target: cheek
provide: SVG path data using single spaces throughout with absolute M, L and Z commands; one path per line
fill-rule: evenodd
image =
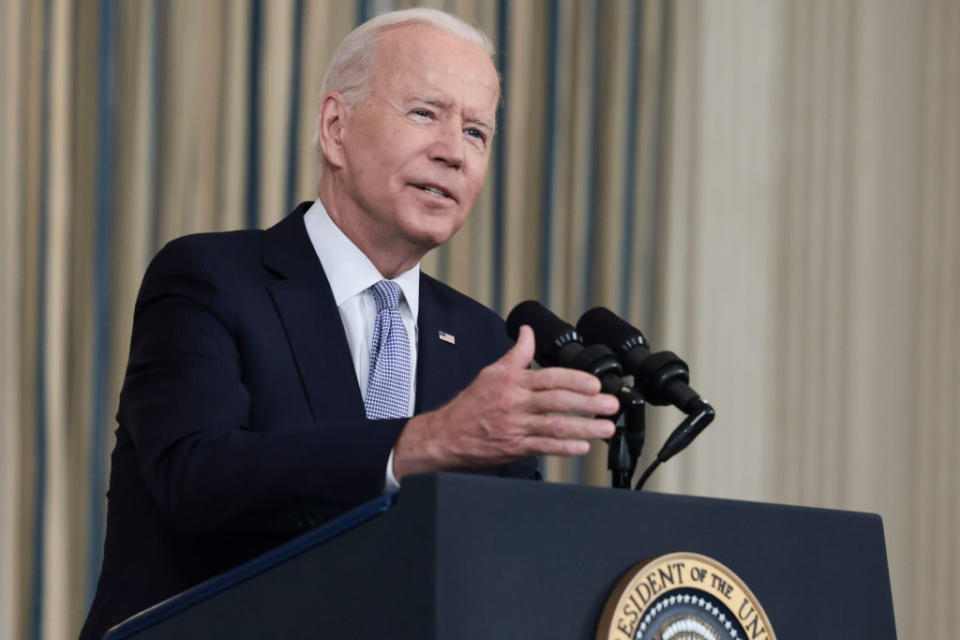
M 366 119 L 354 128 L 353 135 L 349 145 L 344 146 L 354 159 L 353 168 L 356 173 L 373 174 L 382 173 L 384 167 L 390 165 L 390 159 L 394 152 L 396 133 L 377 119 Z
M 475 199 L 479 194 L 483 187 L 487 173 L 488 161 L 485 157 L 483 160 L 474 165 L 468 174 L 467 180 L 472 198 Z
M 392 193 L 403 189 L 408 165 L 417 161 L 416 147 L 411 140 L 395 135 L 389 137 L 385 137 L 367 156 L 368 170 L 371 175 L 375 175 L 380 180 L 381 189 L 389 189 Z M 386 139 L 392 141 L 387 143 Z
M 395 164 L 389 154 L 389 150 L 384 148 L 378 149 L 371 148 L 362 156 L 357 156 L 356 172 L 358 188 L 372 201 L 388 200 L 397 195 L 402 186 L 397 179 L 397 173 Z

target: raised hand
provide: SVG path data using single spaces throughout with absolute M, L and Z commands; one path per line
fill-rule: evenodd
M 620 406 L 615 396 L 600 393 L 600 381 L 593 375 L 577 370 L 555 367 L 533 370 L 527 368 L 533 358 L 535 346 L 534 335 L 530 327 L 522 326 L 516 344 L 501 358 L 481 371 L 475 380 L 449 403 L 437 410 L 411 418 L 398 439 L 394 449 L 393 472 L 398 481 L 406 474 L 470 467 L 492 466 L 533 455 L 583 455 L 589 451 L 589 439 L 611 437 L 615 431 L 613 421 L 569 414 L 613 415 Z

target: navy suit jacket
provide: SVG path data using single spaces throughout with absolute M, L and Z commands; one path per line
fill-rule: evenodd
M 367 421 L 342 323 L 326 278 L 305 229 L 303 215 L 311 203 L 305 203 L 271 229 L 192 235 L 168 243 L 155 257 L 145 275 L 136 304 L 128 367 L 119 403 L 117 441 L 112 456 L 103 565 L 97 592 L 81 638 L 98 638 L 109 628 L 132 614 L 230 568 L 382 492 L 387 459 L 406 419 Z M 483 367 L 500 357 L 510 346 L 501 318 L 487 308 L 426 275 L 421 274 L 416 414 L 438 408 L 467 386 Z M 534 458 L 483 471 L 517 477 L 539 478 Z M 456 336 L 456 345 L 438 339 L 439 330 Z

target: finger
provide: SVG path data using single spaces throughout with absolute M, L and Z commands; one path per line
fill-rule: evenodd
M 530 372 L 527 380 L 528 388 L 536 390 L 565 389 L 585 394 L 596 394 L 600 392 L 601 388 L 600 380 L 595 376 L 587 372 L 561 367 L 550 367 Z
M 524 441 L 524 445 L 527 451 L 526 455 L 553 455 L 569 457 L 584 455 L 590 451 L 590 444 L 588 441 L 579 439 L 557 439 L 551 438 L 531 437 Z
M 585 394 L 563 389 L 552 389 L 533 392 L 528 403 L 532 411 L 540 413 L 551 412 L 570 412 L 600 415 L 614 415 L 619 409 L 619 402 L 615 396 L 608 394 Z
M 528 367 L 533 358 L 535 351 L 535 343 L 532 329 L 527 324 L 520 327 L 516 344 L 501 357 L 500 362 L 514 368 L 524 369 Z
M 532 437 L 547 437 L 562 440 L 577 439 L 609 438 L 614 434 L 615 426 L 611 420 L 558 414 L 530 416 L 526 422 L 528 434 Z

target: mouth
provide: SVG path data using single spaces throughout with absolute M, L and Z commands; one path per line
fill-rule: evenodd
M 411 185 L 439 199 L 447 199 L 457 201 L 455 197 L 446 189 L 439 185 L 431 183 L 411 183 Z

